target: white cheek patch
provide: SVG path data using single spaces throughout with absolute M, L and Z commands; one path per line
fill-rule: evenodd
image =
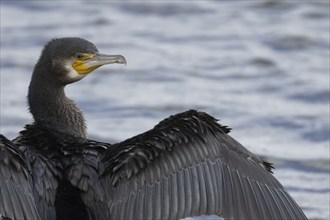
M 69 62 L 65 64 L 65 67 L 67 70 L 68 71 L 65 78 L 67 78 L 68 81 L 76 81 L 80 80 L 86 76 L 85 74 L 78 74 L 76 70 L 72 67 L 72 63 L 70 62 Z

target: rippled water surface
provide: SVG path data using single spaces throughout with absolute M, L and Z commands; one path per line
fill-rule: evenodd
M 269 158 L 276 166 L 275 175 L 289 191 L 310 219 L 329 219 L 329 198 L 330 194 L 329 165 L 329 21 L 329 1 L 267 1 L 258 0 L 254 1 L 157 1 L 148 2 L 64 1 L 57 2 L 27 1 L 1 1 L 1 133 L 13 139 L 24 125 L 31 121 L 26 104 L 26 93 L 33 67 L 39 56 L 42 46 L 51 38 L 67 36 L 79 36 L 94 42 L 101 53 L 122 54 L 127 58 L 128 66 L 114 65 L 101 68 L 80 82 L 67 87 L 67 95 L 76 101 L 85 113 L 91 138 L 113 142 L 122 140 L 147 130 L 169 115 L 192 108 L 208 112 L 233 128 L 232 136 L 254 152 Z

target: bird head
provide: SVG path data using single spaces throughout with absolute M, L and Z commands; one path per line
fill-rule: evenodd
M 79 38 L 60 38 L 58 39 L 54 39 L 48 43 L 45 47 L 39 60 L 39 64 L 51 69 L 46 70 L 50 74 L 55 74 L 57 79 L 60 83 L 65 85 L 80 80 L 96 69 L 104 65 L 109 64 L 117 63 L 122 64 L 126 64 L 126 59 L 121 55 L 107 55 L 99 53 L 95 45 L 89 41 Z M 54 79 L 54 76 L 51 77 Z

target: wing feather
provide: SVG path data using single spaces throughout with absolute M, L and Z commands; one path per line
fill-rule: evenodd
M 111 217 L 115 219 L 177 219 L 199 215 L 218 215 L 227 219 L 306 219 L 305 215 L 291 197 L 285 191 L 283 187 L 270 172 L 271 165 L 249 151 L 227 134 L 231 130 L 227 127 L 218 124 L 214 118 L 204 113 L 191 110 L 164 120 L 153 129 L 135 137 L 109 147 L 100 165 L 101 169 L 101 184 L 108 189 L 107 199 Z
M 32 181 L 32 177 L 30 173 L 30 164 L 26 159 L 17 149 L 13 142 L 9 141 L 8 139 L 1 135 L 0 136 L 0 217 L 6 217 L 10 219 L 41 219 L 37 209 L 35 200 L 33 196 Z

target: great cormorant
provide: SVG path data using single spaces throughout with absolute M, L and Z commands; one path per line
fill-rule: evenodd
M 170 117 L 162 121 L 151 130 L 119 143 L 111 144 L 88 140 L 86 136 L 86 124 L 82 113 L 72 100 L 67 98 L 64 91 L 65 85 L 78 81 L 100 66 L 113 63 L 126 64 L 125 58 L 120 55 L 102 55 L 92 43 L 80 38 L 62 38 L 52 40 L 45 46 L 34 70 L 29 88 L 28 98 L 29 108 L 35 120 L 22 131 L 12 142 L 0 135 L 0 219 L 61 219 L 97 220 L 108 219 L 178 219 L 191 216 L 210 215 L 217 215 L 227 219 L 306 219 L 305 215 L 293 199 L 271 173 L 272 165 L 249 151 L 228 135 L 230 128 L 219 124 L 211 115 L 193 109 Z

